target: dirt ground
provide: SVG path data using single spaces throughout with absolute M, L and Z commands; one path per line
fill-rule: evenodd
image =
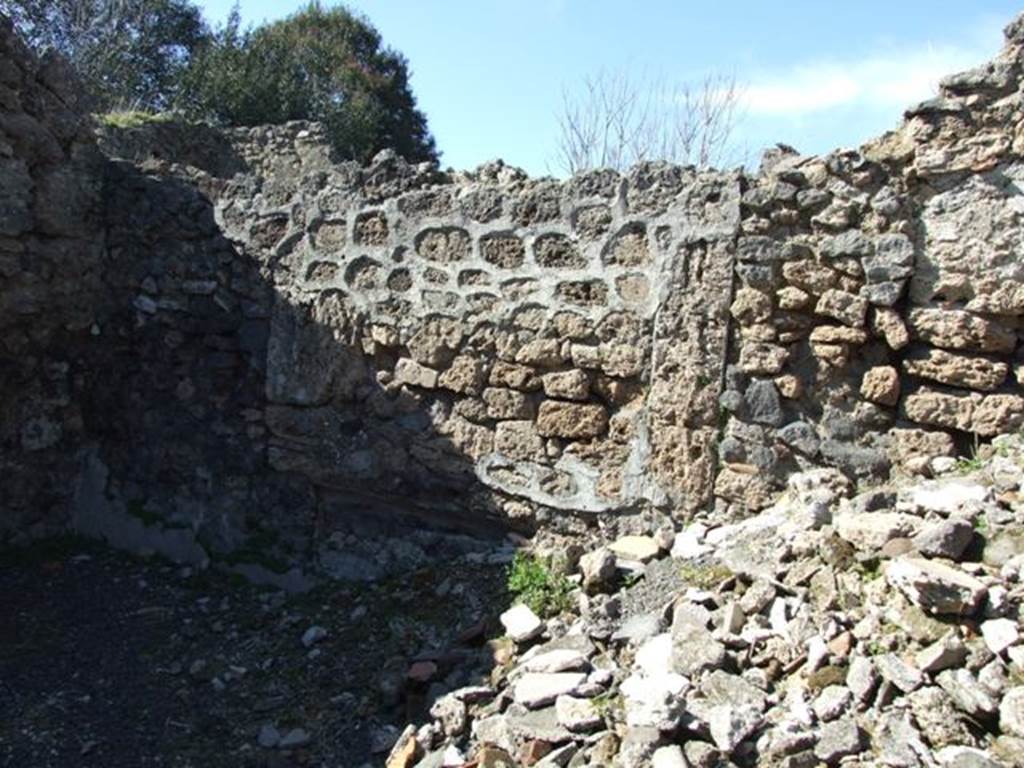
M 243 582 L 233 576 L 132 557 L 77 540 L 63 540 L 0 554 L 0 767 L 39 768 L 163 766 L 181 768 L 328 766 L 335 768 L 382 765 L 392 729 L 420 716 L 434 696 L 452 688 L 485 680 L 492 664 L 482 638 L 495 634 L 496 617 L 507 605 L 504 564 L 462 561 L 425 568 L 376 584 L 334 584 L 294 597 Z M 437 672 L 418 682 L 409 679 L 410 666 L 419 659 L 433 662 Z

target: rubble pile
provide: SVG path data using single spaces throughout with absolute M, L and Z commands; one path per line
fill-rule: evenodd
M 859 492 L 837 470 L 817 469 L 791 476 L 787 493 L 772 507 L 738 524 L 699 519 L 671 538 L 663 532 L 626 537 L 578 558 L 574 610 L 545 620 L 519 604 L 501 616 L 506 631 L 489 682 L 438 694 L 430 709 L 431 722 L 408 726 L 387 761 L 388 768 L 444 766 L 657 766 L 777 765 L 786 767 L 851 765 L 988 767 L 1020 765 L 1024 759 L 1024 652 L 1019 621 L 1024 561 L 1024 441 L 1018 436 L 1000 436 L 973 460 L 934 459 L 925 478 L 905 479 Z

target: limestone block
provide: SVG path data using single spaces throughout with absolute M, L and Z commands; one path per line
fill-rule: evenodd
M 533 419 L 533 408 L 528 398 L 521 391 L 505 388 L 489 387 L 484 389 L 482 396 L 486 407 L 486 414 L 489 418 L 518 420 Z
M 1021 223 L 1022 216 L 1014 190 L 1023 178 L 1019 166 L 1010 166 L 999 181 L 987 174 L 973 174 L 928 199 L 920 215 L 924 242 L 911 283 L 911 300 L 919 305 L 936 300 L 967 300 L 969 310 L 995 314 L 1017 314 L 1024 305 L 1024 293 L 1020 289 L 1020 254 L 1024 246 Z M 969 166 L 981 161 L 993 142 L 978 136 L 978 141 L 964 142 L 952 148 L 942 144 L 934 153 L 939 172 L 946 173 L 958 165 Z M 1001 135 L 995 145 L 1004 145 L 1010 137 Z M 915 163 L 920 167 L 926 159 L 918 156 Z
M 462 229 L 453 227 L 427 228 L 416 237 L 416 251 L 422 257 L 429 260 L 444 263 L 458 262 L 469 257 L 470 253 L 470 238 L 468 233 Z
M 871 315 L 871 329 L 874 334 L 884 339 L 889 347 L 894 350 L 899 350 L 903 348 L 909 343 L 910 337 L 905 324 L 897 311 L 890 308 L 875 307 Z
M 888 233 L 879 236 L 876 240 L 874 253 L 863 260 L 866 281 L 870 284 L 882 284 L 906 279 L 912 275 L 914 263 L 914 247 L 910 239 L 905 235 L 897 233 Z
M 650 261 L 646 228 L 644 224 L 639 222 L 635 222 L 626 225 L 610 240 L 602 256 L 603 263 L 607 265 L 632 266 L 638 266 L 646 264 Z
M 805 291 L 795 286 L 787 286 L 777 292 L 776 296 L 780 308 L 786 310 L 800 310 L 806 308 L 809 304 L 811 300 L 811 296 Z
M 524 391 L 534 391 L 540 389 L 541 381 L 535 369 L 528 366 L 497 360 L 492 366 L 489 377 L 489 383 L 494 386 L 503 387 Z
M 437 383 L 439 387 L 460 393 L 469 394 L 478 394 L 482 390 L 486 377 L 486 369 L 483 361 L 475 357 L 464 355 L 459 355 L 454 358 L 450 367 L 438 376 Z
M 905 359 L 903 363 L 904 370 L 911 375 L 934 380 L 949 385 L 988 391 L 995 390 L 1003 383 L 1009 371 L 1009 366 L 1006 362 L 993 361 L 986 358 L 957 354 L 934 348 L 921 351 Z
M 971 432 L 984 436 L 991 436 L 1020 429 L 1024 422 L 1024 397 L 1016 395 L 981 395 L 976 393 L 954 394 L 923 388 L 903 399 L 903 408 L 905 417 L 918 423 Z
M 642 274 L 632 274 L 620 275 L 615 282 L 617 294 L 625 301 L 632 303 L 637 303 L 645 301 L 650 296 L 650 282 L 647 276 Z
M 474 460 L 477 460 L 494 451 L 494 434 L 487 428 L 458 417 L 451 417 L 438 429 L 439 433 L 449 438 L 454 447 L 466 456 Z
M 866 332 L 860 329 L 843 326 L 821 325 L 813 329 L 810 336 L 811 344 L 864 344 L 868 338 Z
M 525 249 L 521 240 L 513 235 L 501 233 L 482 236 L 479 242 L 480 256 L 489 263 L 500 268 L 509 269 L 514 269 L 522 265 L 525 258 Z
M 821 296 L 815 308 L 817 314 L 833 318 L 851 327 L 862 327 L 865 323 L 868 304 L 866 300 L 860 297 L 844 291 L 831 289 L 825 291 Z
M 714 495 L 727 500 L 741 503 L 751 509 L 761 509 L 770 505 L 775 497 L 775 489 L 768 478 L 755 467 L 748 465 L 725 465 L 715 478 Z
M 847 346 L 842 344 L 811 343 L 811 352 L 822 364 L 833 367 L 842 368 L 848 364 L 849 358 L 849 351 Z
M 888 433 L 890 438 L 888 453 L 895 463 L 902 465 L 913 459 L 920 458 L 932 458 L 940 456 L 952 456 L 955 452 L 955 447 L 951 436 L 944 432 L 940 432 L 909 428 L 892 428 Z
M 1018 430 L 1024 425 L 1024 397 L 1008 394 L 1002 395 L 998 394 L 985 396 L 975 408 L 972 423 L 972 431 L 984 436 L 992 436 Z
M 517 420 L 499 422 L 496 427 L 494 445 L 496 451 L 513 460 L 526 461 L 537 461 L 544 457 L 544 443 L 532 421 Z
M 915 308 L 908 312 L 907 320 L 911 334 L 914 338 L 936 346 L 945 348 L 1007 353 L 1013 351 L 1016 345 L 1016 334 L 1011 330 L 995 322 L 962 310 L 950 310 Z
M 572 280 L 560 282 L 556 287 L 556 293 L 559 299 L 568 304 L 581 307 L 594 307 L 607 305 L 609 292 L 607 284 L 600 280 L 592 279 L 590 280 Z
M 583 370 L 575 369 L 574 370 L 551 373 L 542 376 L 542 383 L 544 392 L 548 397 L 569 400 L 586 400 L 589 394 L 590 384 L 589 376 Z
M 581 269 L 586 266 L 587 261 L 574 241 L 565 235 L 556 233 L 538 235 L 533 244 L 534 259 L 539 266 L 550 268 L 562 268 Z
M 447 364 L 454 356 L 464 337 L 464 331 L 460 322 L 446 318 L 438 318 L 423 324 L 407 342 L 407 347 L 412 358 L 417 362 L 430 367 L 441 367 Z
M 484 422 L 492 418 L 488 412 L 488 407 L 484 400 L 480 397 L 465 397 L 459 399 L 454 403 L 452 411 L 453 414 L 474 422 Z M 513 417 L 516 418 L 530 418 L 528 417 Z
M 782 266 L 783 275 L 788 283 L 813 295 L 819 296 L 828 290 L 836 287 L 840 279 L 839 273 L 830 267 L 811 260 L 788 261 Z
M 562 361 L 561 346 L 558 340 L 552 339 L 536 339 L 525 344 L 517 352 L 515 358 L 516 363 L 538 366 L 547 366 L 551 367 L 559 365 Z
M 378 246 L 386 243 L 388 236 L 388 225 L 385 215 L 378 211 L 360 213 L 356 218 L 354 226 L 354 241 L 361 245 Z
M 642 348 L 633 345 L 615 344 L 602 344 L 599 350 L 600 360 L 600 368 L 609 375 L 627 378 L 639 375 L 643 369 L 645 359 Z
M 777 340 L 779 334 L 775 326 L 768 323 L 758 323 L 750 325 L 742 325 L 739 329 L 741 339 L 746 342 L 773 342 Z
M 400 358 L 396 365 L 394 375 L 394 382 L 400 385 L 404 384 L 429 389 L 437 388 L 438 381 L 438 372 L 409 358 Z
M 750 288 L 740 288 L 737 292 L 729 311 L 737 321 L 745 325 L 765 322 L 772 314 L 772 302 L 770 297 L 760 291 Z
M 826 240 L 822 245 L 820 249 L 821 254 L 824 258 L 832 260 L 850 258 L 858 260 L 868 258 L 874 255 L 875 247 L 871 239 L 858 230 L 849 230 Z
M 888 366 L 878 366 L 867 371 L 863 378 L 860 390 L 862 396 L 869 401 L 882 405 L 893 406 L 898 402 L 900 391 L 900 385 L 898 373 L 895 368 Z
M 537 421 L 537 433 L 545 437 L 560 437 L 572 439 L 579 439 L 595 437 L 605 432 L 608 424 L 608 414 L 603 406 L 596 404 L 584 404 L 547 400 L 541 404 Z
M 1009 280 L 991 276 L 978 276 L 973 282 L 973 289 L 976 295 L 966 304 L 966 309 L 970 311 L 998 315 L 1017 316 L 1024 315 L 1024 287 L 1019 280 Z
M 789 356 L 788 349 L 776 345 L 761 343 L 745 343 L 741 349 L 739 362 L 740 368 L 744 373 L 756 374 L 777 374 L 782 370 Z
M 781 397 L 788 399 L 797 399 L 803 394 L 803 385 L 799 378 L 790 374 L 777 377 L 773 380 Z

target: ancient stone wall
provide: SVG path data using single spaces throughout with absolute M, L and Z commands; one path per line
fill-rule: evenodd
M 401 497 L 462 504 L 480 494 L 480 512 L 529 519 L 553 510 L 587 513 L 633 511 L 671 500 L 692 508 L 709 498 L 712 458 L 702 454 L 712 442 L 702 431 L 717 428 L 715 393 L 722 374 L 724 319 L 739 200 L 739 178 L 655 165 L 626 176 L 601 171 L 566 183 L 531 180 L 498 165 L 452 181 L 414 175 L 384 196 L 375 180 L 397 176 L 386 155 L 360 179 L 346 166 L 274 172 L 272 189 L 236 186 L 221 198 L 218 211 L 226 233 L 248 257 L 268 266 L 277 296 L 268 345 L 266 418 L 272 436 L 268 460 L 275 469 L 300 472 L 327 488 L 366 482 Z M 658 396 L 666 415 L 652 420 L 647 397 L 656 367 L 663 381 Z M 296 142 L 308 141 L 305 128 L 296 126 Z M 669 421 L 688 425 L 673 433 Z
M 744 191 L 737 263 L 738 288 L 731 309 L 737 330 L 723 405 L 730 414 L 720 446 L 722 469 L 715 482 L 718 497 L 762 507 L 792 469 L 816 465 L 836 466 L 857 480 L 882 476 L 891 471 L 924 471 L 930 457 L 968 452 L 976 442 L 1023 426 L 1024 400 L 1021 396 L 1021 316 L 1024 311 L 1024 255 L 1021 250 L 1020 135 L 1022 117 L 1020 21 L 1007 28 L 1008 45 L 994 63 L 944 80 L 938 97 L 908 110 L 903 126 L 856 151 L 840 151 L 821 158 L 776 152 Z
M 913 108 L 901 128 L 861 148 L 813 158 L 775 149 L 757 174 L 708 172 L 650 163 L 623 174 L 600 170 L 564 182 L 531 178 L 498 162 L 458 175 L 382 153 L 369 167 L 334 162 L 316 125 L 299 124 L 224 132 L 170 123 L 99 132 L 103 161 L 69 101 L 48 101 L 45 69 L 3 33 L 2 161 L 13 170 L 4 177 L 0 328 L 5 328 L 2 460 L 17 481 L 0 517 L 0 531 L 24 531 L 26 518 L 108 534 L 134 520 L 134 539 L 150 541 L 153 527 L 191 557 L 271 547 L 285 561 L 337 530 L 387 529 L 400 521 L 470 530 L 578 530 L 597 521 L 682 519 L 717 504 L 739 514 L 767 505 L 793 469 L 830 465 L 863 482 L 897 471 L 926 471 L 928 456 L 968 451 L 972 443 L 1024 424 L 1020 342 L 1024 301 L 1021 249 L 1021 24 L 1013 24 L 1001 57 L 987 67 L 945 80 L 939 98 Z M 53 148 L 26 141 L 25 120 L 51 126 Z
M 82 413 L 73 393 L 76 387 L 73 360 L 94 343 L 93 322 L 110 300 L 104 295 L 103 276 L 105 254 L 100 201 L 102 156 L 95 148 L 71 74 L 59 58 L 34 58 L 0 19 L 0 472 L 2 476 L 0 530 L 34 531 L 51 519 L 64 517 L 69 488 L 77 463 L 70 449 L 81 441 Z

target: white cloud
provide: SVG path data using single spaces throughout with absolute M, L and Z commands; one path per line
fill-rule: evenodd
M 939 80 L 946 75 L 976 66 L 992 57 L 998 49 L 998 40 L 985 35 L 986 40 L 970 45 L 929 46 L 871 55 L 858 60 L 835 60 L 802 63 L 784 72 L 766 73 L 753 77 L 743 93 L 743 103 L 749 115 L 797 117 L 842 106 L 862 106 L 868 108 L 901 108 L 936 94 Z

